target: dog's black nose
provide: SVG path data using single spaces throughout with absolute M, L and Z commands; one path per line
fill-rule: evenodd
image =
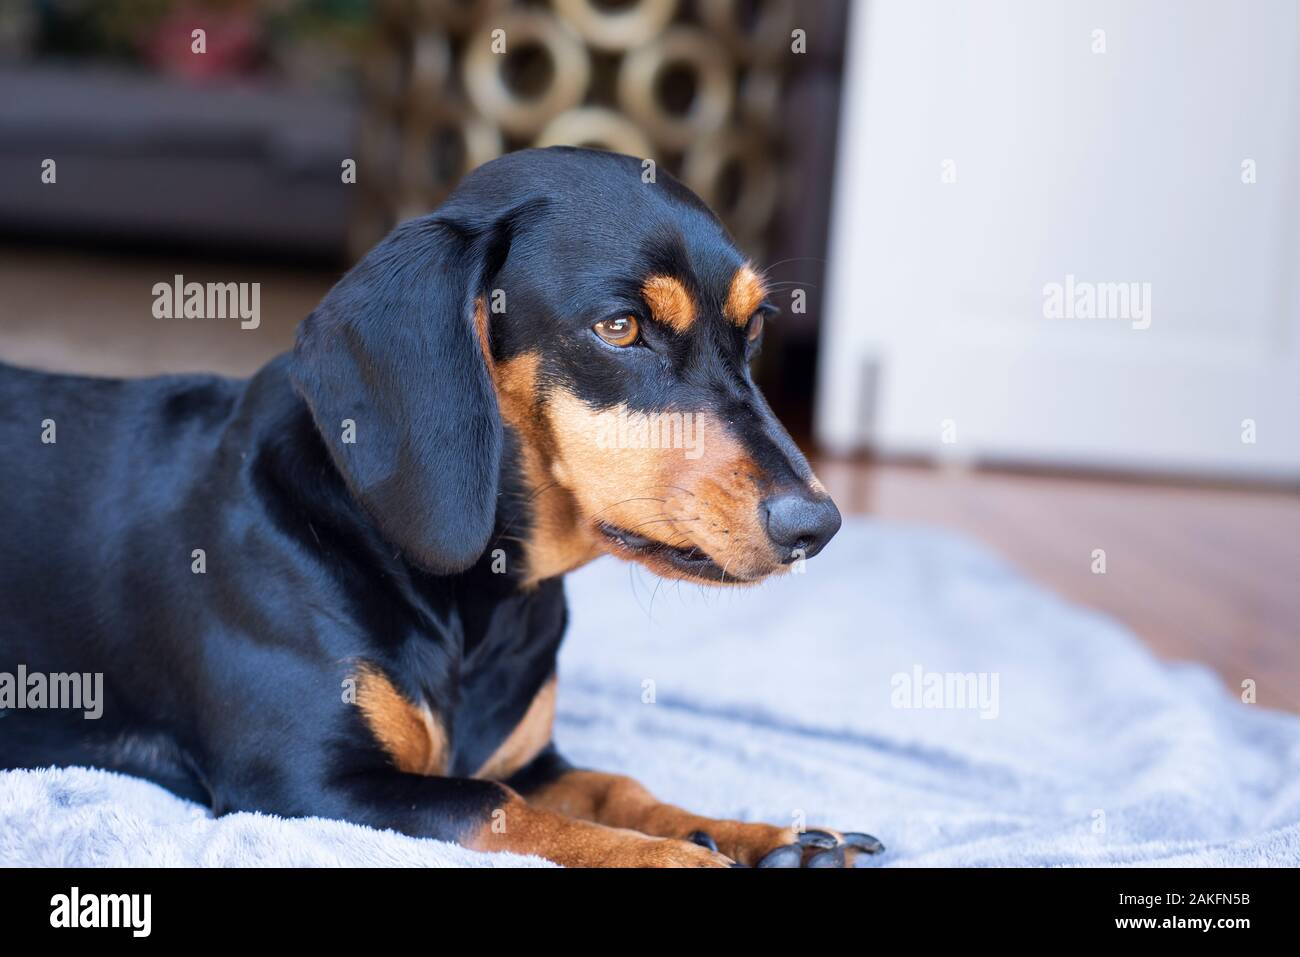
M 830 497 L 815 498 L 806 492 L 796 491 L 781 493 L 765 500 L 762 505 L 766 515 L 766 527 L 770 539 L 784 554 L 782 561 L 787 564 L 802 558 L 808 558 L 817 555 L 841 527 L 841 515 Z

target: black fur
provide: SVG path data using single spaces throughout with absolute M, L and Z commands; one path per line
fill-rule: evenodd
M 586 333 L 592 323 L 617 310 L 644 313 L 639 283 L 650 270 L 680 275 L 713 311 L 741 259 L 716 220 L 692 195 L 668 177 L 646 186 L 637 160 L 589 151 L 557 149 L 512 154 L 479 170 L 434 214 L 402 225 L 342 279 L 301 327 L 296 348 L 246 381 L 194 376 L 112 381 L 0 368 L 0 670 L 105 673 L 104 716 L 14 710 L 0 715 L 0 768 L 87 763 L 146 777 L 215 808 L 332 817 L 450 839 L 463 839 L 503 797 L 501 785 L 467 778 L 511 731 L 553 670 L 567 615 L 559 578 L 522 590 L 515 573 L 493 574 L 490 547 L 506 549 L 511 570 L 521 565 L 516 538 L 530 523 L 516 437 L 503 426 L 474 325 L 474 298 L 505 289 L 509 315 L 491 326 L 491 351 L 497 360 L 545 345 L 548 369 L 591 403 L 649 408 L 708 406 L 735 425 L 775 482 L 807 478 L 807 467 L 749 380 L 744 332 L 722 324 L 684 342 L 646 323 L 655 350 L 642 356 L 616 352 Z M 342 690 L 360 660 L 378 664 L 409 699 L 428 703 L 452 734 L 449 777 L 423 778 L 394 771 Z M 529 788 L 568 767 L 551 747 L 514 782 Z M 41 421 L 56 422 L 57 443 L 41 443 Z M 191 572 L 193 550 L 206 552 L 206 575 Z M 356 444 L 342 442 L 345 419 L 355 422 Z

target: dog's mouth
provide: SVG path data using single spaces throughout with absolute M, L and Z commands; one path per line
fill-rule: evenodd
M 653 568 L 667 566 L 690 577 L 710 581 L 742 582 L 746 580 L 726 571 L 698 546 L 678 547 L 624 530 L 607 523 L 597 523 L 597 529 L 605 539 L 614 544 L 616 553 L 628 558 L 640 558 Z

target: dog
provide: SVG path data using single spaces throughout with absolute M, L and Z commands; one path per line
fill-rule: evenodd
M 299 327 L 294 347 L 246 381 L 191 375 L 126 381 L 65 376 L 0 366 L 0 668 L 104 674 L 101 719 L 61 711 L 11 709 L 0 717 L 0 768 L 86 764 L 147 778 L 213 809 L 338 819 L 485 850 L 534 854 L 566 866 L 854 866 L 883 848 L 865 833 L 710 819 L 658 801 L 632 778 L 572 767 L 552 742 L 557 650 L 567 627 L 563 575 L 606 553 L 666 577 L 727 586 L 754 583 L 815 555 L 838 530 L 841 515 L 753 383 L 749 369 L 772 306 L 763 280 L 702 201 L 669 175 L 643 180 L 641 161 L 608 152 L 561 147 L 515 152 L 480 167 L 432 214 L 403 223 L 347 273 Z M 650 420 L 669 425 L 669 441 L 643 441 Z M 697 441 L 676 441 L 684 421 Z

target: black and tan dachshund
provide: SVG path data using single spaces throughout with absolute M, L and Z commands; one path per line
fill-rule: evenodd
M 839 528 L 839 513 L 753 383 L 749 369 L 770 305 L 764 283 L 700 200 L 666 174 L 645 182 L 641 161 L 609 153 L 555 147 L 512 153 L 473 172 L 438 211 L 401 225 L 349 272 L 300 326 L 295 347 L 246 381 L 192 375 L 125 381 L 54 375 L 0 365 L 0 671 L 103 673 L 102 718 L 55 710 L 0 711 L 0 768 L 85 764 L 146 777 L 214 809 L 333 818 L 578 866 L 845 866 L 881 849 L 869 835 L 710 819 L 659 802 L 629 777 L 572 768 L 552 744 L 557 650 L 567 625 L 562 575 L 607 552 L 668 577 L 727 585 L 756 582 L 816 553 Z M 654 414 L 694 441 L 642 442 Z

